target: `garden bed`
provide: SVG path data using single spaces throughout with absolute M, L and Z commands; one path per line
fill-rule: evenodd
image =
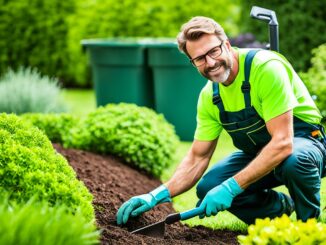
M 138 170 L 133 169 L 126 165 L 121 159 L 111 156 L 104 156 L 84 151 L 71 149 L 64 149 L 59 144 L 54 144 L 55 149 L 65 157 L 76 172 L 79 179 L 83 181 L 94 197 L 93 203 L 95 208 L 96 216 L 96 220 L 98 227 L 102 229 L 101 240 L 101 244 L 169 244 L 173 245 L 184 244 L 238 244 L 236 236 L 240 234 L 232 231 L 213 230 L 200 226 L 191 228 L 179 222 L 171 225 L 166 225 L 166 230 L 164 238 L 154 238 L 141 235 L 132 235 L 130 231 L 161 220 L 169 214 L 175 212 L 171 204 L 161 204 L 150 211 L 137 218 L 131 219 L 126 226 L 121 227 L 117 226 L 115 216 L 117 211 L 121 204 L 132 196 L 140 194 L 146 193 L 162 183 L 158 180 L 153 178 Z

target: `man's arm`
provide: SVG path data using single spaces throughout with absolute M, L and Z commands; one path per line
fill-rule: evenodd
M 287 157 L 292 153 L 293 135 L 293 120 L 292 109 L 270 120 L 266 123 L 267 129 L 272 137 L 270 142 L 266 145 L 253 161 L 247 165 L 244 169 L 235 175 L 234 177 L 237 182 L 242 189 L 246 188 L 251 184 L 255 182 L 269 173 Z
M 191 148 L 185 157 L 179 165 L 176 170 L 176 171 L 170 180 L 165 183 L 165 185 L 169 190 L 171 197 L 175 196 L 184 192 L 188 190 L 195 185 L 198 180 L 203 174 L 207 168 L 210 160 L 214 152 L 217 143 L 217 139 L 213 141 L 200 141 L 194 140 Z

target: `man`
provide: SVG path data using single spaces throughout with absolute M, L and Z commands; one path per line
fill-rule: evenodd
M 287 60 L 281 55 L 271 51 L 240 49 L 231 47 L 222 27 L 212 19 L 204 17 L 195 17 L 182 26 L 178 39 L 179 49 L 187 55 L 192 63 L 204 77 L 210 79 L 199 95 L 197 111 L 197 126 L 193 143 L 190 150 L 178 167 L 171 179 L 150 193 L 133 197 L 121 206 L 117 214 L 117 224 L 125 224 L 130 216 L 137 216 L 160 203 L 171 201 L 171 198 L 188 190 L 200 180 L 197 186 L 198 205 L 203 211 L 201 217 L 214 215 L 226 209 L 248 224 L 254 223 L 256 218 L 275 217 L 285 214 L 290 215 L 295 209 L 298 219 L 304 220 L 320 216 L 320 190 L 321 178 L 325 175 L 326 147 L 324 130 L 320 124 L 321 116 L 306 88 Z M 240 151 L 235 152 L 212 167 L 202 178 L 217 144 L 222 129 L 226 130 L 232 138 L 234 144 Z M 284 184 L 289 189 L 290 197 L 271 188 Z M 222 141 L 219 147 L 223 147 Z

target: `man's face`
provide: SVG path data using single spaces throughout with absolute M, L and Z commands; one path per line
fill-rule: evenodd
M 212 81 L 222 83 L 226 82 L 231 72 L 233 66 L 233 62 L 231 53 L 230 49 L 230 45 L 228 41 L 221 42 L 215 35 L 208 34 L 204 34 L 201 38 L 195 41 L 187 41 L 186 47 L 188 53 L 192 59 L 198 58 L 206 62 L 201 65 L 196 67 L 203 76 Z M 219 54 L 219 51 L 222 53 L 217 57 L 215 57 L 215 53 Z M 219 50 L 220 46 L 221 50 Z M 205 56 L 203 55 L 208 54 Z

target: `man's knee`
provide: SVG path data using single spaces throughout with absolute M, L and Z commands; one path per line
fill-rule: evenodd
M 208 192 L 207 185 L 206 183 L 205 185 L 205 180 L 203 179 L 201 179 L 197 185 L 196 190 L 197 197 L 200 199 L 203 199 L 207 193 Z
M 319 178 L 319 176 L 318 169 L 314 160 L 309 154 L 307 154 L 300 152 L 293 152 L 286 160 L 275 169 L 275 173 L 278 178 L 280 178 L 283 182 L 287 180 L 295 180 L 302 181 L 304 176 L 306 179 L 308 175 L 311 178 L 315 178 L 313 177 Z
M 220 177 L 213 174 L 209 174 L 208 172 L 198 183 L 196 189 L 197 196 L 199 199 L 203 199 L 209 191 L 223 182 L 223 180 L 219 178 Z

